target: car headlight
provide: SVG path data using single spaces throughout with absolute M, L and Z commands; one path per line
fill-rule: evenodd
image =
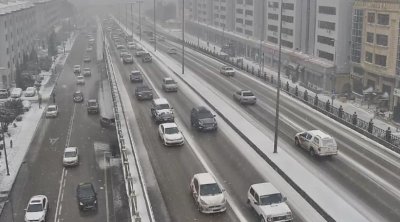
M 85 205 L 81 202 L 79 202 L 79 205 L 81 206 Z
M 200 204 L 203 205 L 207 205 L 207 204 L 204 200 L 200 199 Z
M 201 121 L 200 121 L 197 123 L 201 126 L 203 126 L 205 124 Z
M 97 200 L 94 200 L 94 204 L 98 203 L 97 202 Z

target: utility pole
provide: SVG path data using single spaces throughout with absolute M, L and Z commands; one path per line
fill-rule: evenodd
M 139 3 L 139 31 L 140 31 L 139 35 L 140 37 L 140 42 L 142 39 L 142 34 L 141 19 L 141 1 L 139 1 L 138 5 Z
M 6 149 L 5 138 L 4 133 L 6 125 L 5 122 L 1 122 L 2 133 L 3 141 L 3 146 L 5 157 L 6 168 L 7 176 L 9 176 L 10 175 L 8 161 L 7 153 Z
M 157 51 L 156 46 L 157 41 L 156 38 L 157 40 L 156 35 L 156 0 L 154 0 L 154 20 L 153 18 L 154 22 L 154 31 L 153 35 L 154 41 L 154 51 Z
M 262 27 L 260 37 L 260 43 L 259 56 L 260 62 L 259 60 L 260 70 L 260 77 L 263 72 L 263 67 L 264 55 L 262 47 L 263 47 L 264 36 L 265 28 L 265 0 L 262 0 Z
M 280 0 L 280 15 L 279 34 L 279 50 L 278 61 L 278 65 L 277 92 L 276 107 L 275 126 L 274 145 L 274 149 L 273 153 L 277 153 L 278 135 L 279 113 L 279 104 L 281 81 L 280 77 L 281 71 L 281 47 L 282 47 L 281 43 L 282 31 L 281 33 L 282 27 L 282 14 L 283 8 L 282 6 L 283 0 Z
M 131 30 L 132 39 L 133 37 L 134 23 L 133 14 L 133 3 L 131 3 L 130 7 L 131 5 L 130 9 L 131 7 L 131 25 L 132 23 Z
M 186 0 L 182 0 L 182 74 L 184 74 L 184 60 L 185 44 L 185 40 L 184 35 L 185 29 L 184 12 L 184 1 Z

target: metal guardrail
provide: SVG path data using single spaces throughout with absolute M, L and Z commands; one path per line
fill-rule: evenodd
M 107 76 L 108 76 L 110 83 L 112 95 L 114 112 L 115 118 L 115 122 L 121 155 L 121 160 L 123 164 L 123 169 L 124 179 L 129 200 L 129 205 L 131 217 L 131 221 L 136 222 L 141 222 L 142 218 L 139 213 L 138 208 L 137 193 L 134 188 L 134 182 L 129 165 L 127 148 L 131 148 L 134 158 L 140 184 L 143 191 L 144 199 L 146 203 L 146 207 L 149 218 L 149 221 L 155 221 L 150 202 L 148 196 L 144 180 L 143 179 L 142 170 L 138 160 L 130 130 L 129 130 L 127 121 L 125 117 L 125 111 L 122 105 L 121 98 L 116 81 L 114 69 L 111 59 L 110 53 L 108 47 L 108 43 L 104 42 L 104 57 L 106 61 Z M 124 138 L 124 134 L 129 136 L 128 138 Z

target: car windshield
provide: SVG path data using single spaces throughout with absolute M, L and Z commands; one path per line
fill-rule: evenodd
M 222 192 L 220 188 L 217 183 L 214 183 L 210 184 L 206 184 L 200 185 L 200 195 L 203 196 L 211 196 L 220 194 Z
M 145 87 L 138 87 L 138 91 L 142 92 L 146 92 L 150 91 L 150 88 L 143 86 Z
M 251 92 L 243 92 L 243 96 L 253 96 L 255 95 Z
M 175 81 L 173 80 L 166 80 L 165 83 L 168 84 L 175 84 Z
M 169 104 L 160 104 L 156 106 L 156 109 L 159 110 L 166 109 L 170 109 Z
M 175 134 L 179 133 L 179 131 L 177 127 L 171 127 L 169 128 L 165 128 L 165 134 Z
M 282 195 L 280 193 L 276 193 L 274 194 L 261 196 L 260 199 L 260 205 L 269 205 L 274 204 L 281 203 L 283 199 Z
M 230 71 L 234 69 L 230 67 L 226 67 L 225 69 L 226 71 Z
M 79 189 L 78 196 L 80 197 L 87 198 L 94 197 L 94 190 L 93 192 L 92 188 L 90 184 L 84 184 L 86 185 L 81 185 Z
M 74 94 L 75 97 L 83 95 L 79 92 L 77 92 L 75 93 Z
M 97 106 L 97 102 L 93 101 L 89 101 L 88 104 L 88 106 Z
M 76 157 L 76 152 L 74 151 L 68 151 L 66 152 L 65 152 L 64 156 L 65 158 Z
M 56 111 L 56 108 L 54 107 L 48 107 L 48 111 Z
M 27 212 L 39 212 L 43 211 L 43 209 L 42 204 L 38 203 L 33 203 L 35 204 L 29 204 L 28 209 L 27 207 Z
M 131 74 L 134 76 L 139 76 L 140 74 L 140 72 L 132 72 Z
M 206 110 L 203 110 L 199 112 L 198 115 L 199 119 L 211 118 L 215 117 L 213 115 L 210 111 Z

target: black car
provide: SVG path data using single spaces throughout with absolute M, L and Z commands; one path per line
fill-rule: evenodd
M 97 195 L 92 184 L 93 183 L 80 183 L 77 187 L 77 198 L 79 209 L 83 211 L 86 210 L 97 210 Z
M 191 125 L 199 130 L 205 130 L 203 131 L 213 130 L 217 130 L 217 123 L 215 117 L 215 115 L 210 112 L 206 107 L 200 106 L 192 109 L 191 114 Z
M 151 62 L 152 62 L 152 58 L 150 54 L 151 53 L 147 53 L 143 54 L 142 58 L 142 62 L 146 63 Z
M 135 96 L 136 96 L 138 100 L 149 100 L 153 99 L 153 96 L 152 89 L 145 85 L 140 85 L 142 86 L 138 86 L 135 90 Z
M 75 93 L 74 91 L 73 97 L 73 101 L 77 103 L 83 102 L 84 98 L 83 93 L 80 91 L 76 91 Z
M 87 103 L 87 110 L 88 114 L 92 114 L 93 113 L 97 114 L 99 111 L 99 107 L 98 103 L 96 99 L 89 99 Z
M 133 82 L 143 82 L 143 78 L 141 73 L 140 72 L 140 71 L 135 70 L 131 72 L 130 77 L 130 81 Z

